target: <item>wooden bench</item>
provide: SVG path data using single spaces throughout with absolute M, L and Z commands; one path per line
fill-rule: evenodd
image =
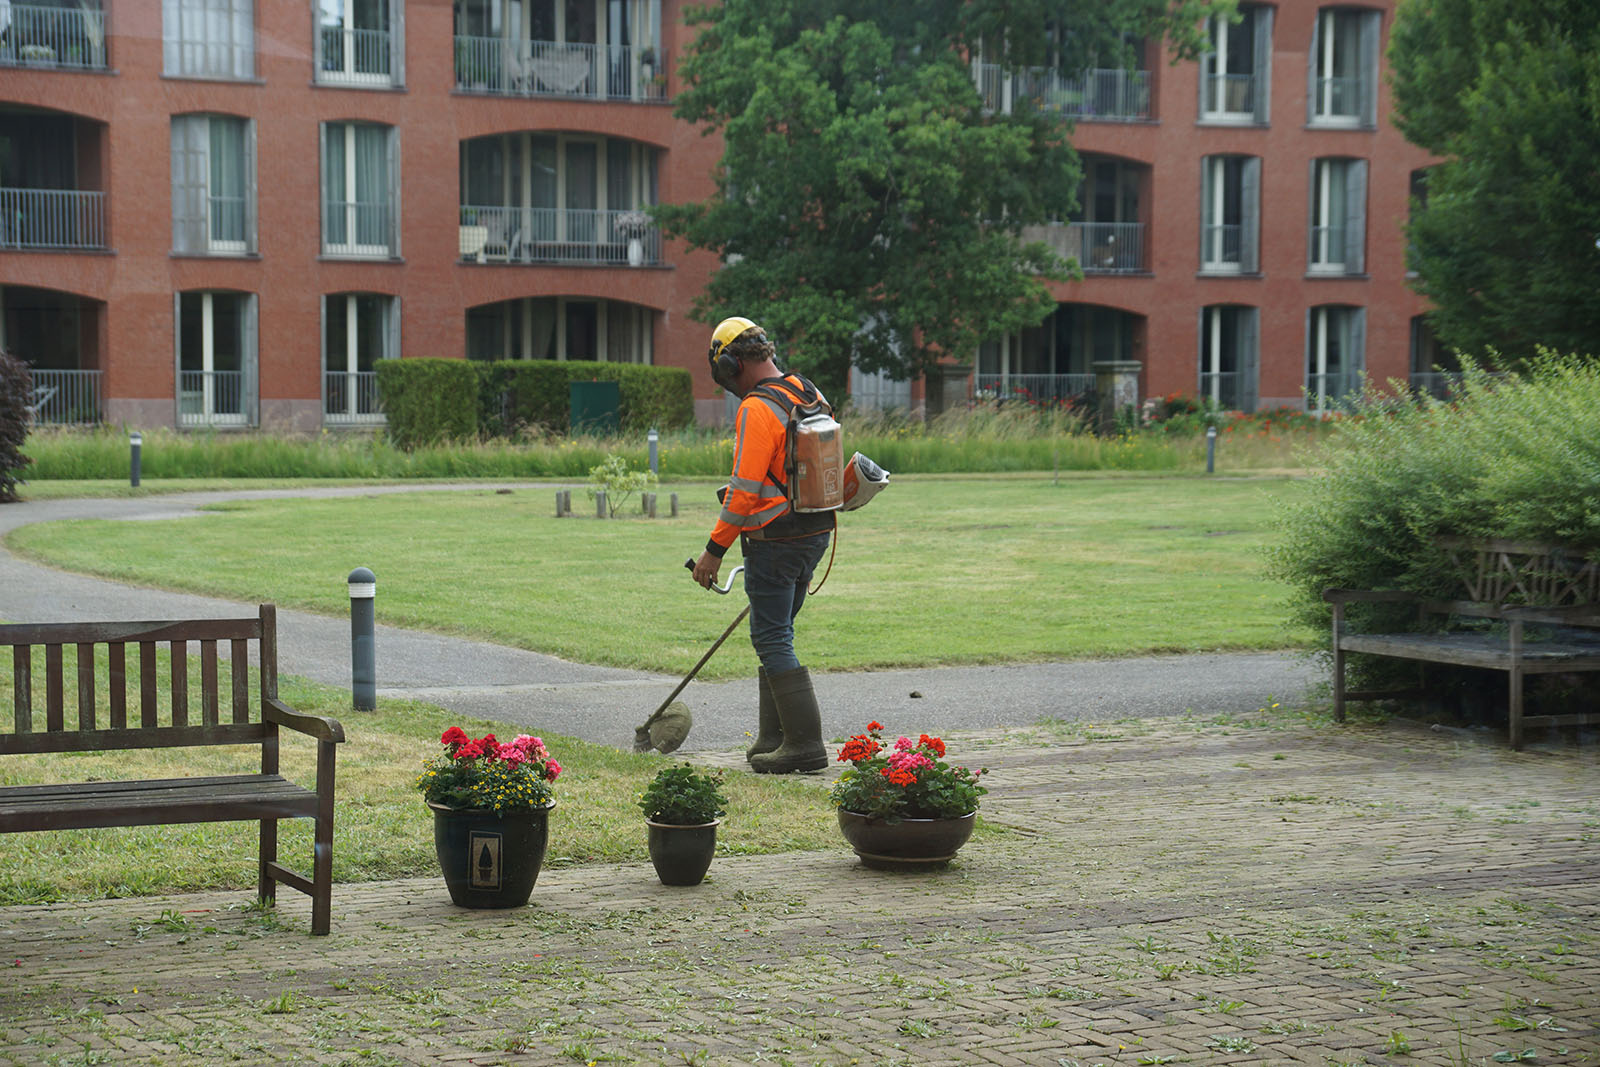
M 1509 687 L 1509 741 L 1514 750 L 1521 750 L 1525 725 L 1578 725 L 1600 722 L 1600 713 L 1524 715 L 1524 684 L 1527 674 L 1600 671 L 1600 562 L 1559 546 L 1499 540 L 1448 538 L 1437 541 L 1450 566 L 1456 586 L 1453 598 L 1434 599 L 1403 591 L 1327 589 L 1322 596 L 1332 607 L 1333 691 L 1336 720 L 1343 722 L 1345 701 L 1423 696 L 1426 692 L 1426 663 L 1475 667 L 1507 672 Z M 1346 655 L 1352 652 L 1418 661 L 1418 686 L 1411 689 L 1347 691 L 1345 684 Z M 1353 633 L 1347 625 L 1346 608 L 1353 603 L 1415 604 L 1418 630 L 1400 633 Z M 1479 620 L 1470 628 L 1460 628 L 1462 619 Z M 1530 624 L 1538 629 L 1533 636 L 1526 629 Z
M 12 647 L 13 727 L 9 732 L 0 713 L 0 755 L 132 750 L 195 746 L 248 745 L 260 747 L 260 774 L 0 787 L 0 833 L 244 820 L 260 820 L 258 890 L 262 902 L 272 902 L 280 882 L 312 897 L 312 934 L 328 934 L 330 924 L 335 754 L 345 735 L 337 720 L 301 713 L 279 700 L 275 606 L 263 603 L 256 618 L 143 622 L 107 622 L 0 625 L 0 646 Z M 279 727 L 308 735 L 318 743 L 315 791 L 290 783 L 279 774 Z M 277 862 L 277 820 L 286 818 L 315 819 L 312 876 L 306 878 Z M 189 644 L 198 643 L 198 718 L 191 718 Z M 42 647 L 44 695 L 42 720 L 34 710 L 35 647 Z M 256 645 L 259 688 L 258 714 L 252 715 L 248 669 L 251 643 Z M 159 652 L 167 645 L 168 700 L 159 700 Z M 133 646 L 137 709 L 129 708 L 129 646 Z M 104 719 L 97 705 L 97 687 L 109 694 Z M 219 664 L 219 645 L 227 644 L 228 661 Z M 75 681 L 75 702 L 67 700 L 69 682 Z M 69 652 L 76 663 L 63 669 Z

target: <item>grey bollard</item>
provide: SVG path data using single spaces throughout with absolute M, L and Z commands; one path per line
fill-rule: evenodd
M 1206 473 L 1214 473 L 1217 431 L 1214 425 L 1208 427 L 1206 435 L 1207 447 Z
M 571 494 L 571 490 L 562 490 L 560 496 L 562 514 L 566 517 L 571 517 L 572 513 Z
M 596 490 L 596 517 L 604 520 L 607 516 L 607 511 L 606 494 L 605 490 Z
M 559 518 L 563 517 L 563 509 L 562 492 L 558 489 L 555 493 L 555 517 Z
M 658 450 L 659 434 L 655 428 L 651 428 L 647 433 L 648 453 L 648 466 L 651 474 L 659 474 L 658 459 Z
M 679 511 L 679 503 L 678 494 L 675 492 L 670 494 L 669 498 L 670 502 L 670 515 L 674 518 L 678 517 Z
M 647 493 L 645 503 L 645 512 L 648 517 L 652 519 L 657 518 L 657 494 L 653 493 Z
M 352 647 L 352 694 L 354 711 L 376 711 L 375 633 L 375 575 L 369 568 L 359 567 L 351 572 L 347 580 L 350 600 Z
M 142 444 L 142 433 L 138 431 L 131 431 L 129 436 L 130 454 L 130 487 L 139 487 L 141 482 Z

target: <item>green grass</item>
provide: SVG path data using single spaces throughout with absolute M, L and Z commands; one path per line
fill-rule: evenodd
M 800 648 L 808 666 L 834 670 L 1293 647 L 1310 636 L 1283 623 L 1283 589 L 1260 575 L 1274 497 L 1294 497 L 1303 487 L 1292 479 L 1088 475 L 1082 476 L 897 477 L 868 509 L 841 517 L 834 571 L 801 620 Z M 349 499 L 232 502 L 203 515 L 167 522 L 80 521 L 23 526 L 7 539 L 11 550 L 64 568 L 140 583 L 343 615 L 348 610 L 346 575 L 357 565 L 372 566 L 378 577 L 377 615 L 382 623 L 474 636 L 586 662 L 683 674 L 737 612 L 740 598 L 707 594 L 690 582 L 682 560 L 701 551 L 717 505 L 708 482 L 662 486 L 681 492 L 681 517 L 645 521 L 630 502 L 627 519 L 554 518 L 553 492 L 531 490 L 400 494 Z M 725 680 L 750 674 L 754 655 L 739 641 L 708 662 L 701 677 Z M 723 567 L 724 580 L 738 560 L 736 548 Z M 574 512 L 593 514 L 575 492 Z
M 338 754 L 334 879 L 343 882 L 437 875 L 430 815 L 413 785 L 424 757 L 437 753 L 439 736 L 448 725 L 460 725 L 470 733 L 507 732 L 503 724 L 463 719 L 434 705 L 389 701 L 376 713 L 353 713 L 347 691 L 285 680 L 281 695 L 300 710 L 339 718 L 348 735 Z M 7 834 L 0 849 L 0 905 L 223 888 L 246 889 L 254 885 L 257 823 L 209 824 Z M 671 760 L 544 734 L 544 740 L 561 763 L 546 866 L 646 861 L 644 821 L 636 802 L 650 778 Z M 813 782 L 730 771 L 725 784 L 730 813 L 719 832 L 719 852 L 726 855 L 843 848 L 826 791 Z M 259 748 L 230 747 L 15 756 L 0 760 L 0 785 L 259 772 Z M 282 742 L 283 774 L 309 788 L 315 779 L 315 745 L 287 731 Z M 294 869 L 310 870 L 311 822 L 288 819 L 280 824 L 280 859 Z M 0 702 L 11 707 L 8 671 L 0 685 Z

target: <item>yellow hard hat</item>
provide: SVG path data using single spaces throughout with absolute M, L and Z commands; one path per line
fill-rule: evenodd
M 730 317 L 723 320 L 714 330 L 710 347 L 709 358 L 715 360 L 721 349 L 748 329 L 761 329 L 758 325 L 749 319 L 741 317 Z

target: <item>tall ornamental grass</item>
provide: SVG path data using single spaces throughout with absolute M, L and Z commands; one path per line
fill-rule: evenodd
M 1435 538 L 1446 535 L 1563 543 L 1588 552 L 1600 550 L 1600 366 L 1590 359 L 1544 352 L 1523 373 L 1497 376 L 1469 364 L 1463 383 L 1448 400 L 1412 401 L 1370 391 L 1321 454 L 1311 490 L 1283 507 L 1277 524 L 1282 535 L 1269 553 L 1269 574 L 1290 584 L 1293 620 L 1328 634 L 1332 616 L 1321 595 L 1326 587 L 1397 588 L 1428 595 L 1445 595 L 1452 580 Z M 1352 604 L 1352 625 L 1405 631 L 1416 626 L 1414 610 Z

